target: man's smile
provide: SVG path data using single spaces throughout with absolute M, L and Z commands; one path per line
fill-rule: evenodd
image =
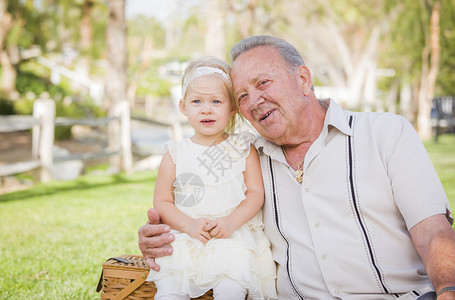
M 275 109 L 271 110 L 262 115 L 259 119 L 259 121 L 263 121 L 269 117 L 275 110 L 273 110 Z

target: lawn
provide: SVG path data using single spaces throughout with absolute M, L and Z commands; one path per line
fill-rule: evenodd
M 101 270 L 101 264 L 109 257 L 124 254 L 140 254 L 137 244 L 137 230 L 146 220 L 146 211 L 152 204 L 153 187 L 156 172 L 143 172 L 129 175 L 100 176 L 88 175 L 70 182 L 55 182 L 37 185 L 30 189 L 0 196 L 0 299 L 98 299 L 99 295 L 95 290 Z M 438 144 L 427 143 L 426 146 L 448 195 L 451 207 L 455 209 L 455 136 L 442 136 Z
M 30 189 L 0 196 L 0 288 L 0 299 L 96 299 L 100 297 L 95 291 L 101 270 L 101 265 L 107 258 L 124 254 L 140 254 L 137 243 L 137 229 L 147 221 L 146 211 L 152 205 L 153 185 L 155 178 L 155 171 L 129 175 L 107 176 L 84 176 L 72 182 L 55 182 L 36 186 Z

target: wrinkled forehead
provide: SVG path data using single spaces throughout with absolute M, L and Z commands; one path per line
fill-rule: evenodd
M 258 47 L 247 51 L 237 57 L 237 59 L 232 63 L 231 76 L 233 84 L 234 93 L 237 94 L 247 87 L 249 85 L 253 85 L 263 77 L 268 77 L 276 72 L 280 67 L 282 60 L 279 61 L 277 56 L 267 52 L 266 50 L 270 48 Z

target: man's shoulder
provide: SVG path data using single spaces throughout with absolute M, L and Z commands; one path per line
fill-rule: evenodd
M 357 125 L 363 125 L 369 123 L 376 126 L 380 126 L 384 125 L 385 126 L 390 125 L 395 126 L 402 123 L 408 121 L 404 117 L 399 115 L 387 112 L 358 112 L 345 110 L 344 111 L 348 118 L 352 116 Z

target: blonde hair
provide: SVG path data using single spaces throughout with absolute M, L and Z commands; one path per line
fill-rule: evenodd
M 239 112 L 239 106 L 237 102 L 234 97 L 232 81 L 230 74 L 231 68 L 229 64 L 221 59 L 213 56 L 205 56 L 196 59 L 192 61 L 185 70 L 182 77 L 182 97 L 184 101 L 187 96 L 187 87 L 191 85 L 192 89 L 199 92 L 197 88 L 193 84 L 194 74 L 197 68 L 204 67 L 209 67 L 221 70 L 223 72 L 214 72 L 209 75 L 214 75 L 219 77 L 223 81 L 225 89 L 228 95 L 229 101 L 231 107 L 231 111 Z M 234 131 L 236 123 L 236 113 L 232 116 L 231 116 L 225 130 L 227 133 L 231 133 Z

